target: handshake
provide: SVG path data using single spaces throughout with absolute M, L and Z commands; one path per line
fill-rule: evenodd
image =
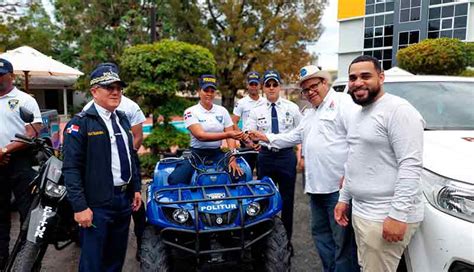
M 250 147 L 257 150 L 260 149 L 260 145 L 258 143 L 259 141 L 263 141 L 268 142 L 268 139 L 264 133 L 258 131 L 254 131 L 252 130 L 243 132 L 234 130 L 235 131 L 229 131 L 229 138 L 233 138 L 233 139 L 241 141 L 245 143 L 246 147 Z

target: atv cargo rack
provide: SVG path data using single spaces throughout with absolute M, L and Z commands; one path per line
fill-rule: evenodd
M 193 186 L 188 186 L 176 188 L 163 188 L 158 190 L 155 194 L 155 200 L 160 204 L 183 204 L 192 203 L 194 207 L 194 230 L 171 227 L 163 228 L 160 232 L 164 243 L 168 245 L 196 255 L 197 256 L 205 254 L 219 253 L 233 251 L 241 251 L 242 259 L 244 255 L 244 250 L 248 248 L 265 237 L 272 232 L 274 226 L 272 218 L 263 218 L 249 224 L 245 225 L 245 213 L 242 201 L 243 199 L 266 198 L 274 196 L 277 190 L 273 184 L 259 181 L 252 181 L 250 182 L 233 184 L 217 185 Z M 238 212 L 240 216 L 240 225 L 236 227 L 229 227 L 215 228 L 203 230 L 199 229 L 199 214 L 205 212 L 200 212 L 197 205 L 202 202 L 217 201 L 224 201 L 226 200 L 237 200 L 238 204 Z M 240 232 L 238 245 L 224 248 L 212 249 L 202 249 L 200 245 L 201 237 L 207 234 L 220 233 L 223 232 L 235 232 L 236 236 Z M 171 233 L 186 233 L 194 235 L 194 247 L 189 247 L 176 243 L 176 239 L 167 239 L 164 237 Z M 223 189 L 225 196 L 221 198 L 210 198 L 206 191 L 209 189 Z M 203 197 L 195 199 L 183 199 L 183 193 L 187 191 L 195 192 L 200 191 Z M 240 187 L 247 188 L 249 194 L 234 196 L 231 191 Z M 178 191 L 178 200 L 169 200 L 164 193 Z M 261 187 L 265 188 L 265 193 L 258 194 Z M 255 238 L 247 239 L 250 233 L 254 234 Z M 204 242 L 206 238 L 202 238 Z

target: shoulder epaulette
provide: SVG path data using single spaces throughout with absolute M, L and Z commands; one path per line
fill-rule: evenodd
M 86 116 L 86 112 L 84 111 L 82 111 L 74 115 L 80 118 L 82 118 Z

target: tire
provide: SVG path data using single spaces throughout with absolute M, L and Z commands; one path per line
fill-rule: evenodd
M 39 272 L 41 269 L 41 262 L 45 252 L 48 246 L 42 248 L 40 245 L 31 242 L 27 240 L 22 247 L 19 252 L 14 261 L 11 271 L 16 272 Z
M 285 272 L 290 271 L 291 266 L 290 261 L 290 252 L 288 249 L 288 245 L 289 243 L 284 225 L 279 217 L 274 217 L 274 227 L 272 232 L 270 233 L 265 241 L 262 256 L 263 266 L 263 270 L 267 272 Z
M 148 225 L 145 229 L 143 234 L 141 248 L 141 252 L 140 256 L 141 260 L 140 265 L 140 271 L 145 272 L 171 272 L 170 259 L 166 246 L 161 239 L 160 235 L 156 231 L 155 227 Z

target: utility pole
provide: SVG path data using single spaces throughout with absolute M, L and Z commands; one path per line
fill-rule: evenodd
M 151 2 L 150 7 L 150 43 L 154 43 L 156 40 L 156 4 Z

